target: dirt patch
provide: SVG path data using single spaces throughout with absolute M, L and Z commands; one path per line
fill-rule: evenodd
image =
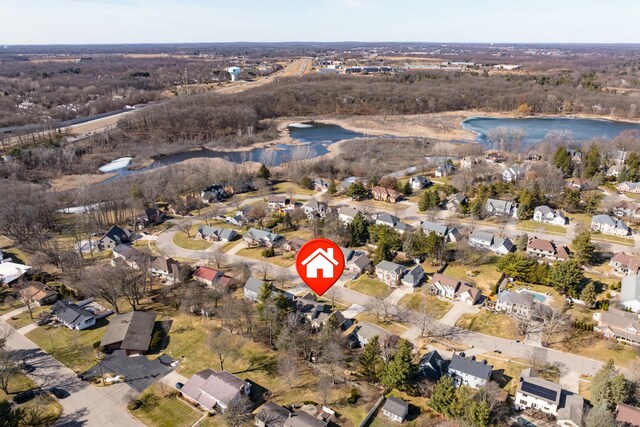
M 51 187 L 50 192 L 61 192 L 78 189 L 79 188 L 102 182 L 117 175 L 114 173 L 109 174 L 90 174 L 68 175 L 53 179 L 50 183 Z

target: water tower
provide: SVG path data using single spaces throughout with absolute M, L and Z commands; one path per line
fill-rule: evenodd
M 231 78 L 231 81 L 236 81 L 241 72 L 241 69 L 238 67 L 233 66 L 226 69 L 226 71 L 230 74 Z

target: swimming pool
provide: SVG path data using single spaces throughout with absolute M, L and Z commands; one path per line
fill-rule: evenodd
M 532 291 L 524 290 L 520 290 L 519 293 L 525 294 L 529 294 L 533 296 L 535 300 L 536 300 L 542 303 L 546 302 L 547 298 L 544 294 Z

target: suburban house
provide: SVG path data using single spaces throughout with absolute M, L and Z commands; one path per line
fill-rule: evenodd
M 504 170 L 502 174 L 503 181 L 508 182 L 515 182 L 524 178 L 526 173 L 524 169 L 519 166 L 511 166 Z
M 612 177 L 616 178 L 621 174 L 625 167 L 624 165 L 613 165 L 609 167 L 608 167 L 605 172 L 605 176 L 610 177 Z
M 468 198 L 463 192 L 459 192 L 449 197 L 445 203 L 445 209 L 452 211 L 458 211 L 462 205 L 466 205 L 468 202 Z
M 347 178 L 339 183 L 338 187 L 340 191 L 340 192 L 344 192 L 353 184 L 359 182 L 366 186 L 368 184 L 367 180 L 357 177 L 352 176 Z
M 363 347 L 372 339 L 377 335 L 379 340 L 382 344 L 383 343 L 389 340 L 393 335 L 392 333 L 378 326 L 365 321 L 362 321 L 355 329 L 353 333 L 361 347 Z
M 69 301 L 61 301 L 63 300 L 57 302 L 52 306 L 51 311 L 55 319 L 72 330 L 83 330 L 95 325 L 96 319 L 95 315 L 91 312 Z
M 343 206 L 345 207 L 340 207 L 338 210 L 338 216 L 339 220 L 345 224 L 350 224 L 359 212 L 356 208 L 349 206 Z
M 632 233 L 626 223 L 621 220 L 614 218 L 609 215 L 604 214 L 600 214 L 592 217 L 591 230 L 613 235 L 622 236 L 627 236 Z
M 271 230 L 266 229 L 262 230 L 262 229 L 251 228 L 244 234 L 243 238 L 249 247 L 257 247 L 261 246 L 268 247 L 278 247 L 284 243 L 284 237 L 278 234 L 272 233 Z
M 491 233 L 480 231 L 475 231 L 469 237 L 469 245 L 481 249 L 485 249 L 501 255 L 504 255 L 514 250 L 515 246 L 509 238 L 500 238 Z
M 621 183 L 616 187 L 620 192 L 624 192 L 638 194 L 640 193 L 640 182 L 630 182 L 626 181 Z
M 184 385 L 181 390 L 182 396 L 189 401 L 198 405 L 208 411 L 214 410 L 223 412 L 233 403 L 238 401 L 244 396 L 249 397 L 251 384 L 226 371 L 214 371 L 211 369 L 206 369 L 193 375 Z
M 255 182 L 250 179 L 248 180 L 242 180 L 230 182 L 224 182 L 222 185 L 226 194 L 225 193 L 225 197 L 230 196 L 236 194 L 240 194 L 252 191 L 254 191 L 256 188 Z
M 231 225 L 237 226 L 238 227 L 242 227 L 248 224 L 249 221 L 247 219 L 243 211 L 236 211 L 236 213 L 232 216 L 230 216 L 224 217 L 225 222 L 226 222 Z
M 244 297 L 248 300 L 256 302 L 258 300 L 258 296 L 263 286 L 266 282 L 260 280 L 250 276 L 244 286 Z
M 270 209 L 283 209 L 291 204 L 291 200 L 288 196 L 284 195 L 269 195 L 267 198 L 267 204 Z
M 640 409 L 623 403 L 618 403 L 616 409 L 616 422 L 620 424 L 617 425 L 625 425 L 636 426 L 640 425 Z
M 40 306 L 52 304 L 56 302 L 58 298 L 58 293 L 55 288 L 39 282 L 33 282 L 20 290 L 19 293 L 23 302 Z
M 535 371 L 530 368 L 522 369 L 517 389 L 514 403 L 517 410 L 531 409 L 555 416 L 557 415 L 560 403 L 562 392 L 562 388 L 559 384 L 548 381 L 538 377 Z
M 445 241 L 449 241 L 454 242 L 459 241 L 462 237 L 459 231 L 455 227 L 453 228 L 432 222 L 423 220 L 421 220 L 420 225 L 426 235 L 432 232 L 440 236 L 445 238 Z
M 179 271 L 180 265 L 177 261 L 172 258 L 156 257 L 151 263 L 149 267 L 149 273 L 166 278 L 172 277 L 176 277 Z
M 607 157 L 610 161 L 612 163 L 616 165 L 623 165 L 625 164 L 628 153 L 627 151 L 619 150 L 614 150 L 607 153 Z
M 437 382 L 440 378 L 447 373 L 447 362 L 435 349 L 423 355 L 418 364 L 418 370 L 421 375 L 433 382 Z
M 345 256 L 345 268 L 350 271 L 358 274 L 362 274 L 366 271 L 373 271 L 372 262 L 366 254 L 356 252 L 347 260 Z
M 113 249 L 117 246 L 121 244 L 130 242 L 131 235 L 129 231 L 121 228 L 117 226 L 114 226 L 98 240 L 97 246 L 100 251 L 104 250 Z
M 394 204 L 398 201 L 401 195 L 399 192 L 393 189 L 387 188 L 381 186 L 373 187 L 371 191 L 373 199 L 376 200 Z
M 578 150 L 570 149 L 568 150 L 567 150 L 571 158 L 572 163 L 576 164 L 580 164 L 582 161 L 583 157 L 583 153 Z
M 100 343 L 101 347 L 108 351 L 119 350 L 124 350 L 128 356 L 144 354 L 148 351 L 153 334 L 156 317 L 156 313 L 139 311 L 134 311 L 127 313 L 114 316 L 110 321 L 106 331 Z
M 204 284 L 208 287 L 212 288 L 214 287 L 219 288 L 222 290 L 231 290 L 233 283 L 232 277 L 225 276 L 223 272 L 209 268 L 204 266 L 199 266 L 196 270 L 193 275 L 194 280 Z
M 287 409 L 270 401 L 263 404 L 260 408 L 255 417 L 254 422 L 257 427 L 282 427 L 287 419 L 288 419 L 291 412 Z
M 325 192 L 323 191 L 328 191 L 330 184 L 329 182 L 321 178 L 314 178 L 312 182 L 313 189 L 316 191 L 320 191 Z
M 617 274 L 623 275 L 630 274 L 637 274 L 640 267 L 640 257 L 636 256 L 629 255 L 624 252 L 618 252 L 610 260 L 609 264 Z
M 568 187 L 575 190 L 581 191 L 587 189 L 590 185 L 590 181 L 586 179 L 582 178 L 573 178 L 567 183 L 567 187 Z
M 222 200 L 226 197 L 226 193 L 224 187 L 218 184 L 215 184 L 205 189 L 201 192 L 200 197 L 203 203 L 208 203 L 217 202 Z
M 235 239 L 238 233 L 234 230 L 225 228 L 208 226 L 209 225 L 203 225 L 198 228 L 196 234 L 196 238 L 204 239 L 210 241 L 216 241 L 229 242 Z
M 344 324 L 346 320 L 340 311 L 331 312 L 327 311 L 327 306 L 314 300 L 313 294 L 308 294 L 301 297 L 293 296 L 292 303 L 293 311 L 304 317 L 311 325 L 315 329 L 319 329 L 323 327 L 326 322 L 335 317 L 337 325 L 340 327 Z
M 536 237 L 530 237 L 528 241 L 526 252 L 531 255 L 542 260 L 557 261 L 565 261 L 570 259 L 570 256 L 568 248 L 562 245 L 557 245 L 551 240 L 540 239 Z
M 404 286 L 416 287 L 421 284 L 425 276 L 425 272 L 421 265 L 417 264 L 414 268 L 410 270 L 402 277 L 401 282 Z
M 410 178 L 408 180 L 412 190 L 420 190 L 428 187 L 432 184 L 430 180 L 426 177 L 422 175 L 418 175 Z
M 392 287 L 397 287 L 401 285 L 401 280 L 404 275 L 407 271 L 407 268 L 403 266 L 390 261 L 383 260 L 375 266 L 375 272 L 377 277 L 382 281 L 388 285 Z
M 150 257 L 146 254 L 128 245 L 121 244 L 115 247 L 112 252 L 115 259 L 121 258 L 129 267 L 137 270 L 140 269 L 147 269 L 150 262 Z
M 631 201 L 621 201 L 616 204 L 610 208 L 611 214 L 619 218 L 625 217 L 637 219 L 640 219 L 640 207 L 635 203 Z
M 544 205 L 535 208 L 533 216 L 533 221 L 549 224 L 558 225 L 563 226 L 568 224 L 568 220 L 562 211 L 553 209 L 548 206 Z
M 288 418 L 284 421 L 283 427 L 327 427 L 328 423 L 325 421 L 306 412 L 302 410 L 298 410 L 300 411 L 290 413 Z
M 29 266 L 8 261 L 10 258 L 7 259 L 0 263 L 0 285 L 4 287 L 9 287 L 7 286 L 21 277 L 32 268 Z
M 508 201 L 488 198 L 485 207 L 487 214 L 494 216 L 508 216 L 517 217 L 517 207 L 515 203 Z
M 448 299 L 461 301 L 467 303 L 465 304 L 473 305 L 479 302 L 482 296 L 481 291 L 467 283 L 444 275 L 440 273 L 435 273 L 429 283 L 429 293 L 440 296 Z
M 563 393 L 564 401 L 564 405 L 561 400 L 561 406 L 556 417 L 558 426 L 571 427 L 583 427 L 583 420 L 585 412 L 584 405 L 584 399 L 580 396 L 576 394 L 569 394 Z
M 403 234 L 407 231 L 410 230 L 410 226 L 404 223 L 397 217 L 388 213 L 381 213 L 376 216 L 375 223 L 377 225 L 385 225 L 397 231 L 398 233 Z
M 312 199 L 305 204 L 301 206 L 303 210 L 309 219 L 314 218 L 322 218 L 326 216 L 328 208 L 327 203 L 323 202 L 313 199 Z
M 593 318 L 597 323 L 594 329 L 597 332 L 601 333 L 604 337 L 626 343 L 635 346 L 640 346 L 640 319 L 638 314 L 623 311 L 610 308 L 610 310 L 601 312 L 594 313 Z
M 434 176 L 437 177 L 444 177 L 449 175 L 453 172 L 454 168 L 453 164 L 448 161 L 444 161 L 441 165 L 437 166 L 434 172 Z
M 632 274 L 623 278 L 621 290 L 619 296 L 620 300 L 620 304 L 624 309 L 629 310 L 635 313 L 640 313 L 640 275 L 636 274 Z
M 150 226 L 160 224 L 166 217 L 165 213 L 160 210 L 156 208 L 147 208 L 144 215 L 138 217 L 134 220 L 134 224 L 136 229 L 141 230 Z
M 302 239 L 298 238 L 294 238 L 284 243 L 282 247 L 284 251 L 297 253 L 302 247 L 303 245 L 307 243 L 307 240 Z
M 476 360 L 474 355 L 468 358 L 463 353 L 453 355 L 448 368 L 449 374 L 454 379 L 454 384 L 458 387 L 464 385 L 474 389 L 479 389 L 486 385 L 490 378 L 492 373 L 493 367 L 487 364 L 486 359 L 481 362 Z
M 393 396 L 389 396 L 386 400 L 382 408 L 382 414 L 393 421 L 399 422 L 403 422 L 408 414 L 409 408 L 409 403 L 401 399 L 397 398 Z
M 533 294 L 524 292 L 520 293 L 504 290 L 498 294 L 495 309 L 517 318 L 526 319 L 530 319 L 534 309 L 535 299 Z
M 480 164 L 483 162 L 481 158 L 477 156 L 466 156 L 461 159 L 460 166 L 463 169 L 469 169 L 476 165 Z

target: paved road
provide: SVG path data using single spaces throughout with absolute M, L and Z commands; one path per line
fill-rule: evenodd
M 71 394 L 67 397 L 58 401 L 63 407 L 63 415 L 57 424 L 61 426 L 111 427 L 139 427 L 143 425 L 129 415 L 127 408 L 130 395 L 138 395 L 133 389 L 125 384 L 117 384 L 104 388 L 96 388 L 80 380 L 74 372 L 43 351 L 31 341 L 17 332 L 12 332 L 7 341 L 7 348 L 11 351 L 17 353 L 21 359 L 36 367 L 36 371 L 27 375 L 40 386 L 45 387 L 54 386 L 62 388 Z M 0 320 L 0 328 L 9 327 L 4 321 Z

